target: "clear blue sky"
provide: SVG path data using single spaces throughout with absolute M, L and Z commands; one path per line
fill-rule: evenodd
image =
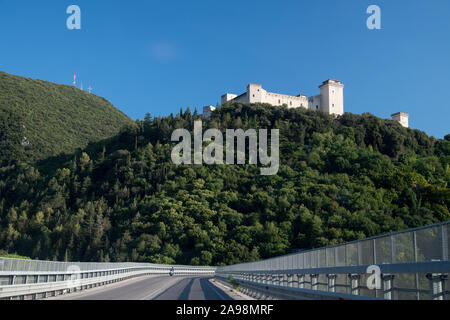
M 0 0 L 0 70 L 19 75 L 60 83 L 71 84 L 74 71 L 86 87 L 92 85 L 95 93 L 108 99 L 117 107 L 134 119 L 143 118 L 146 112 L 156 115 L 168 115 L 188 106 L 192 108 L 217 103 L 224 92 L 243 93 L 248 83 L 260 83 L 268 90 L 282 93 L 315 95 L 319 93 L 318 84 L 329 78 L 341 79 L 345 84 L 345 111 L 355 113 L 369 112 L 387 119 L 393 112 L 401 111 L 410 113 L 410 126 L 440 138 L 449 133 L 450 124 L 450 0 L 382 1 L 378 0 L 312 1 L 290 0 L 278 1 L 254 0 L 128 1 L 102 1 L 98 0 L 46 1 Z M 70 32 L 66 27 L 66 8 L 72 4 L 80 5 L 82 12 L 82 30 Z M 371 4 L 378 4 L 382 11 L 382 30 L 371 31 L 366 28 L 366 9 Z

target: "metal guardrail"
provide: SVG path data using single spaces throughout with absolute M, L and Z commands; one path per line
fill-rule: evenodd
M 245 285 L 251 282 L 253 287 L 257 284 L 262 287 L 266 286 L 293 287 L 305 290 L 314 290 L 316 297 L 320 290 L 323 296 L 333 293 L 344 295 L 362 296 L 372 298 L 395 299 L 433 299 L 437 300 L 450 299 L 450 285 L 448 279 L 450 271 L 450 221 L 446 222 L 369 238 L 338 245 L 315 249 L 261 261 L 217 268 L 216 275 L 226 279 L 231 277 Z
M 162 265 L 143 263 L 78 263 L 56 262 L 3 258 L 0 258 L 0 299 L 40 299 L 87 289 L 140 276 L 164 274 L 168 276 L 172 269 L 174 275 L 213 275 L 216 268 L 208 267 Z
M 288 300 L 344 300 L 382 300 L 376 298 L 333 292 L 326 292 L 292 286 L 270 284 L 266 283 L 262 285 L 258 282 L 240 279 L 232 281 L 239 286 L 239 291 L 251 297 L 261 300 L 271 300 L 275 299 Z M 226 283 L 227 279 L 220 275 L 215 276 L 220 280 Z
M 223 279 L 233 278 L 250 294 L 265 298 L 364 299 L 433 299 L 437 300 L 450 299 L 450 285 L 448 279 L 450 271 L 450 221 L 443 223 L 389 234 L 333 246 L 311 250 L 261 261 L 217 268 L 207 267 L 161 265 L 141 263 L 72 263 L 0 258 L 0 298 L 36 299 L 90 288 L 134 277 L 151 274 L 168 274 L 173 269 L 175 275 L 201 274 L 210 275 L 214 274 Z M 376 285 L 370 288 L 373 278 Z

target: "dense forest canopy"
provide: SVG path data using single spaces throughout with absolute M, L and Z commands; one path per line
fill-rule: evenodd
M 34 160 L 44 159 L 51 156 L 56 156 L 62 153 L 73 153 L 79 148 L 85 148 L 89 142 L 103 139 L 116 135 L 124 125 L 134 123 L 131 119 L 114 107 L 106 100 L 95 95 L 69 86 L 56 84 L 44 81 L 21 77 L 0 72 L 0 164 L 7 162 L 11 159 L 7 154 L 16 154 L 20 151 L 23 158 Z M 16 139 L 25 146 L 24 150 L 18 150 Z M 10 136 L 7 140 L 4 135 Z
M 149 113 L 144 120 L 125 127 L 113 138 L 93 143 L 72 155 L 48 159 L 37 164 L 18 159 L 0 168 L 0 250 L 40 259 L 94 261 L 149 261 L 159 263 L 222 265 L 255 260 L 288 253 L 297 249 L 305 249 L 339 243 L 412 227 L 450 220 L 450 135 L 443 140 L 433 138 L 420 131 L 403 128 L 397 122 L 380 119 L 369 114 L 358 115 L 348 114 L 336 118 L 321 112 L 257 104 L 253 105 L 235 103 L 219 108 L 208 121 L 203 120 L 204 128 L 280 129 L 280 165 L 278 175 L 261 176 L 257 165 L 174 165 L 171 160 L 171 150 L 176 143 L 170 141 L 173 130 L 180 127 L 192 130 L 194 121 L 201 117 L 187 109 L 174 116 L 152 118 Z

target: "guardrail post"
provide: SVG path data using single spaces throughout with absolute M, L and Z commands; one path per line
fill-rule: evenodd
M 359 295 L 359 287 L 360 275 L 358 274 L 351 274 L 349 275 L 351 282 L 351 294 L 354 295 Z
M 298 288 L 302 288 L 303 290 L 304 286 L 305 275 L 301 274 L 299 274 L 297 275 L 298 279 L 297 278 L 298 282 Z
M 256 299 L 259 299 L 257 300 L 261 299 L 262 295 L 260 291 L 256 291 L 255 294 Z M 260 274 L 258 274 L 257 277 L 257 283 L 261 283 L 260 278 L 261 280 Z
M 393 284 L 394 275 L 389 274 L 385 274 L 383 275 L 382 276 L 382 284 L 383 298 L 387 300 L 392 300 Z
M 311 289 L 314 290 L 318 290 L 318 276 L 319 278 L 318 274 L 312 274 L 310 275 L 311 279 Z
M 288 277 L 288 286 L 290 287 L 294 287 L 293 275 L 291 274 L 289 274 Z
M 430 286 L 430 290 L 431 300 L 443 300 L 444 298 L 444 280 L 447 279 L 447 275 L 441 274 L 427 274 L 426 277 L 428 278 Z
M 336 281 L 337 275 L 335 274 L 329 274 L 327 275 L 328 281 L 328 291 L 331 292 L 336 292 Z
M 43 294 L 43 298 L 47 298 L 48 294 L 49 293 L 45 292 Z M 44 276 L 46 277 L 46 281 L 44 282 L 48 283 L 49 281 L 49 275 Z

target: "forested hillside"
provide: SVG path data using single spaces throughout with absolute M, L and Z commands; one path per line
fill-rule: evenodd
M 251 165 L 173 165 L 170 155 L 175 143 L 169 142 L 174 128 L 192 129 L 194 120 L 200 118 L 188 110 L 175 116 L 152 119 L 149 114 L 145 119 L 123 129 L 120 134 L 110 139 L 91 144 L 84 150 L 64 160 L 52 158 L 42 165 L 51 173 L 44 175 L 35 165 L 18 162 L 0 168 L 0 247 L 8 252 L 43 259 L 95 261 L 150 261 L 160 263 L 183 263 L 213 265 L 229 264 L 280 255 L 291 251 L 333 244 L 450 219 L 450 135 L 443 140 L 435 139 L 418 130 L 405 129 L 395 122 L 380 119 L 368 114 L 360 115 L 347 114 L 337 119 L 320 112 L 263 105 L 246 105 L 237 103 L 220 108 L 209 121 L 203 121 L 204 128 L 279 128 L 281 164 L 278 175 L 261 177 L 258 166 Z
M 14 159 L 38 160 L 64 153 L 73 153 L 79 148 L 84 148 L 89 142 L 107 138 L 117 134 L 122 126 L 132 123 L 131 119 L 115 108 L 107 100 L 69 86 L 60 85 L 44 81 L 31 79 L 0 72 L 0 163 L 4 164 Z

